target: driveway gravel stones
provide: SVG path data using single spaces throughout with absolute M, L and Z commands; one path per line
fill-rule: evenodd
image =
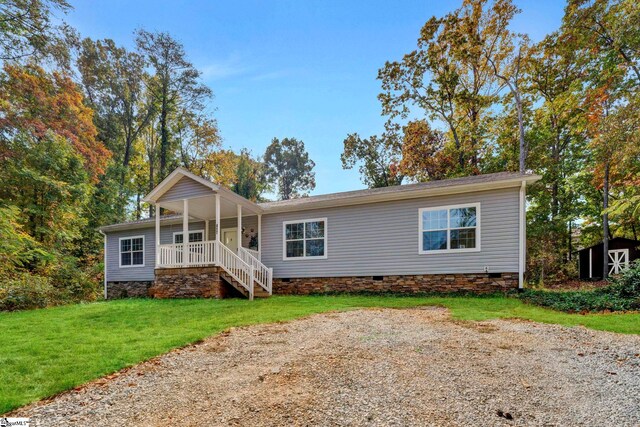
M 512 320 L 465 322 L 452 320 L 444 308 L 361 310 L 317 315 L 292 322 L 239 328 L 154 359 L 120 373 L 15 411 L 12 416 L 31 417 L 37 426 L 161 426 L 170 425 L 189 426 L 218 425 L 245 426 L 318 425 L 322 426 L 529 425 L 572 425 L 625 426 L 640 425 L 640 337 Z

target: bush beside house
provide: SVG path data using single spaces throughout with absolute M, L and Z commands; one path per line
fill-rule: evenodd
M 640 310 L 640 263 L 636 262 L 631 267 L 609 285 L 599 289 L 584 291 L 570 291 L 560 292 L 545 290 L 526 290 L 517 296 L 525 302 L 567 312 L 625 311 Z

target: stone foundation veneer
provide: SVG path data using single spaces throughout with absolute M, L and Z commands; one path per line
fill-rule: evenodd
M 502 292 L 518 288 L 518 273 L 499 273 L 499 277 L 494 278 L 495 274 L 481 273 L 465 274 L 444 274 L 422 275 L 336 277 L 302 278 L 292 278 L 288 279 L 278 278 L 273 278 L 273 294 L 289 295 L 302 294 L 315 294 L 339 292 L 385 292 L 403 294 L 412 294 L 436 292 L 442 293 L 453 292 L 485 293 Z
M 235 290 L 220 278 L 220 267 L 205 267 L 169 268 L 155 269 L 155 282 L 149 289 L 149 296 L 156 298 L 224 298 L 232 295 Z
M 133 297 L 148 297 L 148 290 L 153 285 L 153 281 L 120 281 L 116 282 L 107 282 L 107 299 L 115 299 Z

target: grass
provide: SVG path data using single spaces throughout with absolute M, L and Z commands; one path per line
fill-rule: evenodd
M 230 327 L 289 320 L 310 314 L 335 310 L 346 310 L 364 307 L 385 307 L 400 308 L 427 305 L 437 305 L 449 308 L 454 318 L 464 320 L 483 320 L 497 318 L 519 318 L 570 326 L 581 325 L 594 329 L 633 334 L 640 334 L 640 313 L 583 315 L 562 313 L 524 304 L 516 299 L 500 297 L 427 297 L 345 296 L 279 296 L 251 302 L 244 300 L 124 300 L 75 305 L 11 313 L 0 313 L 0 329 L 2 333 L 0 356 L 0 414 L 28 403 L 77 386 L 110 373 L 222 331 Z

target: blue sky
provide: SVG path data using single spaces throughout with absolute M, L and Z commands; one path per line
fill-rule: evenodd
M 377 97 L 381 86 L 376 79 L 377 71 L 387 60 L 399 59 L 414 48 L 421 26 L 433 15 L 440 16 L 458 7 L 462 1 L 429 0 L 357 1 L 311 0 L 270 1 L 100 0 L 76 0 L 66 20 L 85 36 L 96 38 L 111 38 L 121 45 L 133 47 L 133 31 L 140 27 L 150 30 L 167 31 L 184 44 L 189 58 L 203 73 L 203 79 L 216 93 L 212 105 L 226 146 L 237 150 L 246 146 L 255 154 L 262 154 L 273 137 L 295 137 L 304 141 L 311 158 L 316 162 L 316 194 L 364 188 L 356 170 L 343 171 L 339 157 L 342 151 L 342 142 L 348 133 L 357 132 L 363 136 L 379 133 L 384 122 Z M 559 27 L 565 2 L 558 0 L 515 0 L 522 12 L 513 23 L 513 30 L 528 33 L 534 41 Z

